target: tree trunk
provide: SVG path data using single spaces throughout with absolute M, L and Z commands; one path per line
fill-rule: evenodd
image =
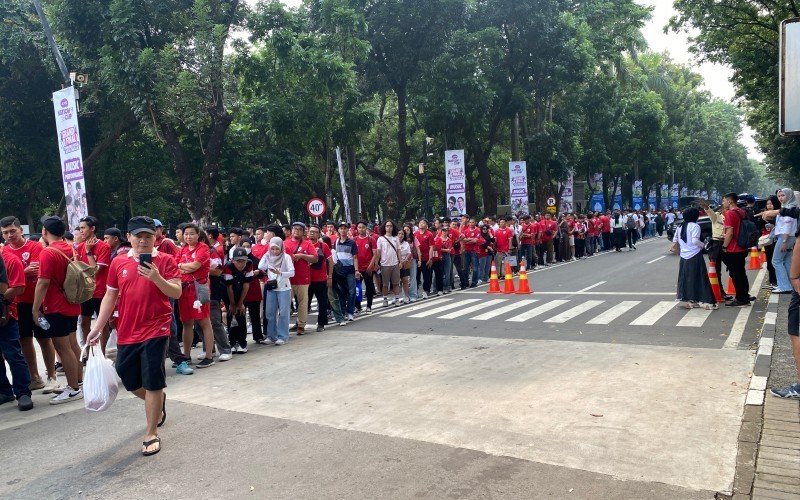
M 478 174 L 482 189 L 483 213 L 491 215 L 496 215 L 497 211 L 497 193 L 492 181 L 488 165 L 489 155 L 482 151 L 480 147 L 474 147 L 473 153 Z
M 512 161 L 519 161 L 520 159 L 519 134 L 520 136 L 520 125 L 519 114 L 517 113 L 514 117 L 512 121 L 511 138 L 511 147 Z
M 385 198 L 385 217 L 395 219 L 397 219 L 401 207 L 405 206 L 407 199 L 403 186 L 403 182 L 410 162 L 410 150 L 407 140 L 407 90 L 405 86 L 394 88 L 398 103 L 398 126 L 397 139 L 399 155 L 398 158 L 397 169 L 394 174 Z

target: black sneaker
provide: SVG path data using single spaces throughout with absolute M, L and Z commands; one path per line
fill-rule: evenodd
M 33 409 L 34 405 L 30 396 L 28 395 L 22 395 L 18 400 L 18 409 L 21 411 L 27 411 Z
M 65 372 L 64 371 L 62 363 L 58 362 L 56 362 L 55 365 L 55 371 L 61 373 Z
M 751 304 L 748 302 L 741 302 L 735 299 L 725 303 L 725 306 L 732 307 L 739 307 L 748 306 Z
M 10 402 L 15 400 L 15 396 L 11 395 L 0 395 L 0 405 Z
M 205 368 L 211 366 L 215 364 L 214 360 L 206 358 L 196 364 L 196 368 Z

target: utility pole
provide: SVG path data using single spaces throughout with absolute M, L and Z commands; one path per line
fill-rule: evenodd
M 434 153 L 428 153 L 428 146 L 433 143 L 433 138 L 429 137 L 426 137 L 423 147 L 423 156 L 422 161 L 419 165 L 419 174 L 423 175 L 425 186 L 425 207 L 424 214 L 426 218 L 432 218 L 432 214 L 430 208 L 428 175 L 426 171 L 426 165 L 427 157 L 432 156 Z
M 72 85 L 72 81 L 64 60 L 56 43 L 50 26 L 45 16 L 40 0 L 33 0 L 34 5 L 41 22 L 49 44 L 60 70 L 65 83 L 68 86 Z

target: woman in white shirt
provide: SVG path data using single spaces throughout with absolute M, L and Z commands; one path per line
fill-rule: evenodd
M 697 222 L 699 215 L 699 211 L 696 207 L 686 208 L 683 214 L 683 223 L 679 231 L 676 231 L 673 241 L 673 248 L 677 250 L 676 246 L 680 247 L 680 260 L 677 287 L 677 298 L 681 303 L 681 307 L 688 309 L 695 307 L 703 307 L 707 309 L 716 309 L 717 305 L 711 287 L 704 258 L 702 252 L 704 245 L 701 239 L 701 230 Z
M 411 242 L 408 241 L 409 238 L 414 239 L 412 235 L 403 231 L 398 231 L 398 248 L 400 255 L 400 274 L 404 297 L 404 303 L 408 304 L 410 301 L 410 273 L 411 275 L 412 253 Z
M 277 345 L 284 345 L 288 339 L 289 331 L 291 293 L 290 278 L 294 276 L 295 270 L 292 259 L 287 256 L 284 249 L 283 241 L 278 237 L 272 237 L 269 243 L 269 249 L 259 262 L 259 269 L 267 273 L 267 280 L 265 284 L 267 333 L 268 341 Z
M 792 250 L 795 243 L 795 235 L 797 228 L 797 219 L 791 217 L 779 216 L 776 218 L 774 230 L 775 240 L 772 262 L 777 280 L 777 286 L 773 289 L 773 293 L 784 294 L 788 294 L 793 290 L 789 278 L 789 270 L 791 263 Z M 793 190 L 789 188 L 783 188 L 776 193 L 783 208 L 789 208 L 797 206 Z
M 400 260 L 399 245 L 397 237 L 398 229 L 392 220 L 387 220 L 380 229 L 380 236 L 377 241 L 377 260 L 380 266 L 382 281 L 382 285 L 383 307 L 389 307 L 388 294 L 390 287 L 394 297 L 393 303 L 395 307 L 400 305 L 399 287 L 400 285 Z

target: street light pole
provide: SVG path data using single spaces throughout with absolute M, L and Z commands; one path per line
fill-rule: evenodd
M 33 0 L 34 5 L 43 27 L 47 39 L 56 61 L 66 85 L 71 85 L 72 83 L 69 72 L 55 40 L 50 26 L 44 13 L 40 0 Z
M 432 155 L 432 153 L 428 153 L 428 146 L 433 143 L 433 138 L 429 137 L 426 137 L 423 147 L 423 156 L 422 161 L 419 165 L 419 174 L 423 175 L 425 184 L 425 211 L 424 213 L 426 218 L 432 218 L 432 213 L 430 208 L 429 191 L 429 184 L 427 172 L 425 168 L 426 166 L 427 157 Z

